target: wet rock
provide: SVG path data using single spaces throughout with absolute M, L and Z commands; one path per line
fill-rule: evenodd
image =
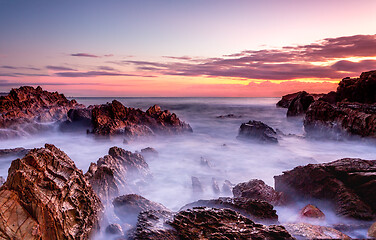
M 135 194 L 130 194 L 117 197 L 113 201 L 114 210 L 115 214 L 121 219 L 126 222 L 132 224 L 136 223 L 137 218 L 140 212 L 152 210 L 161 211 L 170 211 L 161 204 L 151 201 L 139 195 Z
M 212 178 L 212 187 L 213 191 L 215 194 L 219 194 L 220 193 L 220 189 L 218 183 L 215 178 Z
M 307 204 L 300 212 L 300 216 L 302 217 L 313 218 L 321 219 L 325 219 L 325 215 L 320 209 L 315 206 L 311 204 Z
M 121 224 L 111 224 L 107 226 L 105 230 L 106 233 L 112 235 L 124 235 L 122 228 L 120 225 Z
M 238 136 L 237 138 L 239 139 L 252 140 L 256 140 L 262 142 L 274 143 L 278 143 L 277 135 L 274 129 L 265 124 L 260 121 L 254 121 L 252 120 L 247 123 L 245 123 L 241 124 Z
M 12 89 L 7 96 L 0 96 L 0 112 L 2 113 L 0 116 L 0 128 L 7 128 L 12 129 L 21 133 L 24 131 L 30 133 L 30 130 L 35 131 L 41 126 L 40 123 L 62 121 L 66 120 L 68 111 L 73 108 L 84 106 L 79 104 L 74 100 L 67 100 L 64 95 L 56 92 L 51 92 L 45 91 L 40 87 L 35 88 L 31 87 L 21 87 L 17 89 Z
M 201 193 L 203 192 L 203 188 L 201 183 L 199 179 L 197 177 L 193 177 L 192 175 L 191 179 L 192 183 L 192 189 L 193 193 Z
M 285 195 L 283 193 L 275 191 L 272 187 L 266 185 L 264 181 L 256 179 L 253 179 L 248 182 L 242 183 L 237 184 L 232 190 L 234 197 L 242 197 L 250 199 L 255 199 L 262 200 L 274 205 L 282 205 L 287 203 L 287 199 Z
M 20 147 L 16 148 L 10 149 L 0 149 L 0 157 L 13 156 L 23 157 L 30 149 L 27 149 Z
M 332 91 L 324 95 L 317 100 L 322 101 L 330 103 L 330 104 L 335 105 L 337 101 L 337 93 L 334 91 Z
M 130 152 L 118 147 L 111 147 L 107 155 L 97 161 L 97 163 L 91 163 L 88 172 L 84 175 L 89 181 L 95 191 L 104 203 L 108 203 L 111 198 L 119 195 L 120 192 L 131 192 L 138 189 L 138 183 L 141 181 L 147 181 L 152 178 L 148 165 L 141 154 Z
M 301 115 L 305 113 L 310 105 L 310 104 L 314 102 L 314 98 L 306 92 L 304 91 L 297 94 L 297 95 L 291 102 L 289 105 L 288 109 L 287 114 L 288 117 Z
M 67 114 L 67 120 L 60 124 L 60 129 L 64 131 L 75 130 L 78 128 L 86 128 L 91 129 L 92 127 L 92 110 L 95 106 L 90 106 L 87 108 L 78 108 L 70 109 Z
M 182 239 L 293 239 L 283 226 L 273 225 L 267 226 L 255 223 L 251 220 L 230 209 L 195 208 L 182 211 L 176 214 L 171 224 L 178 232 L 178 236 Z
M 62 151 L 52 145 L 46 144 L 44 148 L 31 150 L 24 158 L 13 161 L 8 172 L 9 174 L 7 180 L 0 189 L 0 236 L 5 239 L 87 239 L 95 232 L 99 229 L 99 224 L 103 208 L 101 202 L 82 173 L 82 171 L 77 169 L 73 161 Z
M 283 225 L 292 236 L 298 239 L 351 239 L 350 237 L 345 234 L 344 234 L 337 230 L 329 227 L 314 225 L 306 223 L 292 223 L 290 224 L 285 224 Z
M 293 93 L 282 96 L 282 98 L 276 105 L 277 107 L 288 108 L 293 99 L 302 92 L 295 92 L 297 93 Z
M 376 238 L 376 222 L 372 224 L 370 228 L 369 228 L 367 233 L 369 237 Z
M 225 180 L 222 186 L 222 192 L 225 194 L 232 194 L 232 190 L 235 185 L 230 182 L 229 180 Z
M 272 205 L 264 201 L 257 200 L 244 198 L 239 198 L 221 197 L 217 199 L 207 200 L 200 200 L 186 205 L 181 208 L 181 210 L 193 209 L 195 207 L 199 207 L 222 208 L 228 208 L 238 212 L 247 217 L 253 220 L 271 222 L 278 222 L 278 217 Z
M 338 215 L 364 220 L 371 220 L 375 218 L 376 214 L 376 196 L 374 193 L 376 190 L 376 183 L 375 179 L 376 173 L 376 160 L 367 160 L 346 158 L 332 162 L 320 164 L 309 164 L 305 166 L 299 166 L 289 171 L 284 172 L 282 175 L 274 177 L 275 181 L 275 187 L 276 191 L 284 192 L 287 195 L 307 199 L 316 199 L 329 200 L 335 207 Z
M 112 102 L 95 107 L 92 112 L 93 132 L 100 135 L 107 135 L 124 134 L 131 137 L 155 135 L 153 133 L 174 134 L 192 131 L 191 127 L 187 124 L 179 119 L 174 113 L 170 113 L 168 110 L 162 111 L 159 106 L 155 105 L 144 112 L 142 110 L 123 106 L 119 101 L 113 100 Z
M 158 151 L 151 147 L 146 147 L 148 148 L 141 149 L 141 154 L 145 157 L 155 158 L 158 157 L 159 153 L 158 155 Z
M 243 116 L 231 114 L 226 114 L 228 115 L 222 115 L 215 117 L 218 118 L 222 119 L 227 118 L 240 118 Z

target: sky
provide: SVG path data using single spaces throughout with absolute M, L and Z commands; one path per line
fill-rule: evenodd
M 361 71 L 376 70 L 376 0 L 318 0 L 314 1 L 292 0 L 256 0 L 105 0 L 0 0 L 0 93 L 23 85 L 40 86 L 48 90 L 61 92 L 68 96 L 108 96 L 131 97 L 140 96 L 163 97 L 278 97 L 285 94 L 302 90 L 314 93 L 328 92 L 336 89 L 338 83 L 342 78 L 359 76 Z

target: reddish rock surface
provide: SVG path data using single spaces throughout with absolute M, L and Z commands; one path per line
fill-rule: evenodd
M 301 93 L 303 92 L 295 92 L 297 93 L 293 93 L 282 96 L 282 98 L 276 105 L 276 106 L 284 108 L 288 108 L 291 102 L 294 98 Z
M 304 91 L 297 94 L 295 98 L 291 100 L 291 102 L 288 107 L 287 116 L 289 117 L 294 116 L 298 116 L 304 114 L 307 110 L 310 105 L 314 102 L 314 97 L 309 94 L 306 92 Z
M 118 196 L 120 192 L 131 192 L 132 189 L 134 192 L 137 187 L 137 183 L 140 181 L 144 182 L 151 178 L 151 174 L 148 165 L 141 154 L 135 153 L 116 147 L 109 148 L 109 154 L 98 160 L 97 163 L 91 163 L 88 172 L 84 175 L 89 181 L 95 191 L 104 203 L 108 203 L 111 198 Z
M 92 116 L 92 122 L 94 127 L 93 132 L 100 135 L 108 135 L 123 134 L 130 137 L 135 137 L 139 136 L 152 135 L 155 133 L 172 134 L 192 131 L 191 127 L 187 124 L 179 119 L 174 113 L 170 113 L 168 110 L 162 111 L 159 106 L 155 105 L 144 112 L 142 110 L 123 106 L 119 101 L 113 99 L 112 103 L 97 106 L 93 109 Z
M 283 225 L 292 236 L 297 238 L 298 239 L 351 239 L 349 236 L 335 229 L 329 227 L 314 225 L 306 223 L 293 223 L 289 224 L 285 224 Z
M 332 162 L 321 164 L 309 164 L 305 166 L 300 166 L 285 172 L 279 176 L 275 176 L 275 189 L 290 196 L 302 197 L 305 199 L 319 199 L 331 201 L 335 205 L 337 215 L 349 217 L 362 220 L 371 220 L 376 218 L 376 195 L 374 194 L 376 190 L 376 183 L 375 179 L 376 173 L 376 160 L 367 160 L 346 158 Z
M 311 204 L 307 204 L 300 212 L 300 216 L 302 217 L 313 218 L 321 219 L 325 219 L 325 215 L 320 209 L 315 206 Z
M 242 183 L 237 184 L 232 190 L 234 197 L 241 197 L 251 199 L 263 200 L 273 205 L 282 205 L 287 203 L 287 199 L 285 195 L 283 193 L 275 191 L 272 187 L 266 185 L 264 181 L 256 179 L 253 179 L 248 182 Z
M 99 229 L 99 223 L 103 207 L 99 199 L 92 189 L 89 183 L 85 178 L 81 170 L 77 169 L 73 161 L 63 152 L 54 146 L 46 143 L 45 148 L 31 150 L 24 158 L 15 160 L 12 162 L 7 180 L 0 189 L 0 239 L 88 239 L 95 231 Z
M 273 129 L 267 125 L 260 121 L 256 121 L 252 120 L 247 123 L 242 123 L 240 127 L 238 136 L 237 137 L 238 139 L 247 140 L 253 140 L 261 142 L 276 143 L 278 143 L 277 134 L 274 129 Z

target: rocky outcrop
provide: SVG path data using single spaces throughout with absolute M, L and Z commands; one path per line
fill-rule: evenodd
M 239 198 L 221 197 L 217 199 L 207 200 L 200 200 L 186 205 L 181 208 L 181 210 L 191 209 L 195 207 L 199 207 L 222 208 L 228 208 L 238 212 L 247 217 L 253 220 L 257 221 L 272 222 L 278 222 L 278 217 L 272 205 L 264 201 L 257 200 L 244 198 Z
M 279 102 L 278 101 L 276 105 L 277 107 L 288 108 L 293 99 L 302 92 L 295 92 L 297 93 L 293 93 L 282 96 L 282 98 Z
M 374 193 L 376 190 L 376 183 L 375 179 L 376 173 L 376 160 L 367 160 L 347 158 L 328 163 L 320 164 L 309 164 L 305 166 L 300 166 L 285 172 L 279 176 L 275 176 L 275 189 L 290 196 L 296 196 L 296 198 L 329 200 L 334 204 L 338 215 L 364 220 L 371 220 L 376 218 L 376 196 Z
M 63 152 L 54 146 L 46 144 L 44 148 L 31 150 L 24 158 L 15 160 L 12 162 L 7 180 L 0 190 L 0 238 L 5 239 L 87 239 L 99 228 L 99 223 L 103 207 L 99 199 L 92 189 L 89 183 L 85 178 L 81 170 L 77 169 L 73 161 Z
M 113 99 L 112 103 L 97 106 L 93 109 L 92 113 L 93 133 L 100 135 L 110 135 L 123 134 L 128 137 L 147 136 L 155 134 L 153 133 L 173 134 L 187 132 L 191 132 L 192 130 L 190 126 L 178 118 L 174 113 L 170 113 L 168 110 L 162 111 L 160 107 L 156 105 L 152 106 L 145 113 L 141 109 L 137 109 L 123 106 L 119 101 Z
M 90 106 L 86 108 L 75 108 L 68 111 L 67 116 L 67 120 L 60 124 L 60 129 L 64 131 L 72 131 L 70 130 L 76 131 L 78 127 L 79 128 L 83 128 L 90 129 L 92 128 L 92 110 L 95 106 Z
M 15 156 L 22 157 L 26 155 L 26 153 L 31 149 L 27 149 L 20 147 L 16 148 L 10 149 L 0 149 L 0 158 L 3 157 L 11 156 Z
M 137 190 L 140 182 L 148 181 L 151 177 L 148 165 L 141 154 L 135 153 L 116 147 L 111 147 L 107 155 L 97 161 L 97 163 L 91 163 L 88 172 L 84 175 L 89 181 L 95 191 L 104 203 L 108 203 L 111 198 L 117 196 L 122 192 L 133 192 Z
M 235 186 L 232 190 L 234 197 L 241 197 L 251 199 L 255 199 L 265 201 L 273 205 L 282 205 L 288 203 L 287 198 L 283 193 L 275 191 L 272 187 L 266 185 L 264 181 L 256 179 L 253 179 L 248 182 L 240 183 Z
M 230 209 L 199 208 L 182 211 L 176 214 L 171 224 L 176 230 L 180 239 L 293 239 L 284 227 L 276 225 L 267 226 L 255 223 L 251 220 Z
M 302 210 L 301 208 L 300 215 L 301 217 L 308 218 L 325 219 L 325 215 L 320 209 L 315 206 L 311 204 L 307 204 Z
M 21 87 L 17 89 L 12 89 L 7 96 L 0 96 L 0 128 L 9 128 L 19 132 L 25 131 L 27 132 L 36 131 L 44 127 L 40 123 L 60 121 L 65 121 L 67 113 L 72 108 L 82 107 L 84 106 L 79 104 L 74 100 L 69 100 L 62 94 L 56 92 L 52 92 L 45 91 L 40 87 L 35 88 L 31 87 Z
M 124 235 L 122 228 L 120 224 L 111 224 L 107 226 L 105 230 L 105 233 L 111 235 L 120 235 L 120 236 Z
M 306 223 L 292 223 L 290 224 L 285 224 L 283 225 L 292 236 L 297 238 L 298 239 L 351 239 L 348 235 L 344 234 L 337 230 L 329 227 L 314 225 Z
M 303 91 L 296 95 L 296 97 L 291 100 L 291 102 L 288 107 L 287 116 L 289 117 L 294 116 L 298 116 L 304 114 L 307 110 L 310 105 L 314 102 L 314 100 L 313 96 L 309 95 L 307 92 Z
M 242 123 L 240 127 L 239 133 L 237 137 L 238 139 L 247 140 L 253 140 L 261 142 L 274 143 L 278 143 L 277 135 L 276 131 L 267 125 L 260 121 L 256 121 L 252 120 L 247 123 Z

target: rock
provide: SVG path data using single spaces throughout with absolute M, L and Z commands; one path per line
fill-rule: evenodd
M 207 168 L 211 168 L 211 164 L 210 164 L 209 160 L 205 159 L 207 158 L 201 157 L 200 158 L 200 165 Z
M 0 159 L 1 157 L 12 156 L 17 156 L 22 157 L 31 149 L 27 149 L 20 147 L 16 148 L 10 149 L 0 149 Z
M 5 183 L 5 179 L 1 176 L 0 177 L 0 187 Z
M 225 194 L 232 194 L 232 190 L 235 185 L 230 182 L 229 180 L 225 180 L 222 186 L 222 192 Z
M 151 107 L 145 112 L 139 109 L 131 108 L 123 106 L 119 101 L 113 100 L 112 102 L 95 107 L 92 112 L 93 132 L 100 135 L 107 135 L 124 134 L 131 137 L 155 135 L 153 133 L 174 134 L 192 131 L 191 127 L 187 124 L 179 119 L 174 113 L 171 114 L 168 110 L 162 111 L 159 106 L 155 105 Z
M 282 96 L 282 98 L 276 105 L 277 107 L 288 108 L 293 99 L 302 92 L 295 92 L 297 93 L 293 93 Z
M 364 72 L 361 74 L 359 78 L 344 78 L 339 84 L 337 90 L 337 101 L 355 102 L 362 103 L 366 103 L 371 104 L 376 103 L 376 70 L 372 71 Z
M 111 147 L 107 155 L 97 161 L 97 163 L 91 163 L 88 172 L 84 175 L 89 181 L 95 191 L 104 203 L 108 203 L 111 198 L 117 196 L 122 192 L 132 192 L 138 188 L 138 183 L 141 181 L 147 181 L 152 178 L 148 165 L 141 154 L 135 153 L 116 147 Z
M 217 199 L 207 200 L 200 200 L 186 205 L 181 208 L 180 211 L 183 210 L 192 209 L 195 207 L 223 208 L 228 208 L 238 212 L 247 217 L 253 220 L 261 221 L 274 222 L 278 222 L 278 217 L 275 210 L 274 210 L 272 205 L 264 201 L 257 200 L 244 198 L 239 198 L 221 197 Z
M 161 210 L 149 210 L 140 213 L 138 217 L 136 228 L 128 234 L 128 239 L 156 240 L 178 240 L 177 231 L 167 224 L 172 221 L 173 217 L 173 213 L 169 211 Z
M 248 182 L 242 183 L 237 184 L 232 190 L 234 197 L 241 197 L 251 199 L 255 199 L 262 200 L 274 205 L 283 205 L 287 203 L 287 199 L 285 195 L 283 193 L 275 191 L 272 187 L 266 185 L 264 181 L 256 179 L 253 179 Z
M 311 204 L 307 204 L 300 212 L 300 216 L 302 217 L 313 218 L 321 219 L 325 219 L 325 215 L 320 209 L 315 206 Z
M 122 228 L 120 225 L 121 224 L 111 224 L 107 226 L 105 230 L 106 233 L 112 235 L 124 235 Z
M 327 94 L 325 94 L 317 100 L 327 102 L 333 105 L 335 105 L 337 101 L 337 93 L 334 91 L 332 91 Z
M 247 123 L 242 123 L 240 127 L 239 133 L 237 138 L 239 139 L 252 140 L 256 140 L 261 142 L 274 143 L 278 143 L 277 136 L 276 132 L 272 128 L 265 124 L 260 121 L 254 121 L 252 120 Z
M 222 119 L 227 118 L 241 118 L 242 116 L 232 114 L 228 114 L 226 115 L 222 115 L 215 117 L 218 118 Z
M 92 127 L 92 110 L 95 106 L 90 106 L 87 108 L 80 108 L 70 109 L 67 114 L 67 120 L 64 122 L 60 124 L 60 129 L 64 131 L 72 130 L 76 130 L 78 128 L 86 128 L 91 129 Z
M 92 189 L 89 183 L 85 178 L 81 170 L 77 169 L 73 161 L 63 152 L 54 146 L 46 144 L 44 148 L 31 150 L 24 158 L 14 160 L 10 167 L 7 180 L 0 189 L 0 237 L 6 239 L 87 239 L 95 232 L 99 229 L 99 224 L 102 213 L 103 207 L 99 199 Z
M 40 87 L 35 88 L 31 87 L 21 87 L 17 89 L 12 89 L 7 96 L 0 96 L 0 112 L 2 113 L 0 116 L 0 128 L 8 128 L 20 132 L 24 131 L 30 133 L 34 133 L 34 131 L 42 130 L 48 126 L 42 125 L 40 123 L 63 121 L 67 119 L 67 112 L 71 109 L 79 107 L 83 107 L 84 106 L 79 104 L 74 100 L 67 100 L 64 95 L 56 92 L 50 93 L 52 92 L 45 91 Z
M 170 211 L 161 204 L 151 201 L 139 195 L 135 194 L 130 194 L 116 197 L 113 202 L 114 210 L 115 214 L 121 219 L 126 222 L 132 224 L 136 223 L 137 218 L 140 212 L 152 210 L 159 211 Z
M 334 204 L 338 215 L 349 217 L 362 220 L 371 220 L 375 219 L 376 214 L 376 196 L 374 193 L 376 190 L 376 183 L 375 179 L 376 173 L 376 160 L 367 160 L 346 158 L 332 162 L 320 164 L 309 164 L 305 166 L 300 166 L 285 172 L 279 176 L 275 176 L 275 187 L 276 191 L 282 192 L 289 196 L 296 196 L 297 198 L 312 199 L 317 199 L 328 200 Z
M 215 178 L 212 178 L 212 187 L 213 191 L 215 194 L 219 194 L 220 193 L 220 189 L 218 183 Z
M 317 101 L 312 104 L 308 110 L 304 119 L 304 127 L 307 134 L 314 136 L 318 134 L 327 134 L 329 130 L 340 135 L 347 135 L 352 134 L 364 137 L 376 137 L 376 104 L 372 105 L 352 103 L 338 103 L 336 107 L 326 102 L 321 101 Z
M 148 148 L 141 149 L 141 154 L 145 157 L 155 158 L 158 157 L 158 151 L 151 147 L 146 147 Z
M 195 208 L 182 211 L 176 214 L 171 224 L 177 231 L 178 235 L 181 239 L 293 239 L 284 227 L 276 225 L 267 226 L 255 223 L 251 220 L 230 209 Z
M 310 104 L 314 102 L 314 98 L 306 92 L 304 91 L 297 94 L 297 95 L 291 102 L 289 105 L 288 109 L 287 114 L 288 117 L 301 115 L 305 113 L 310 105 Z
M 201 183 L 199 179 L 196 177 L 191 177 L 192 185 L 192 189 L 193 193 L 198 194 L 196 193 L 201 193 L 203 192 L 203 188 Z
M 370 228 L 369 227 L 367 234 L 368 232 L 368 237 L 376 238 L 376 222 L 372 224 Z
M 346 235 L 335 229 L 329 227 L 314 225 L 306 223 L 293 223 L 289 224 L 285 224 L 283 225 L 292 236 L 298 239 L 351 239 L 350 237 Z

